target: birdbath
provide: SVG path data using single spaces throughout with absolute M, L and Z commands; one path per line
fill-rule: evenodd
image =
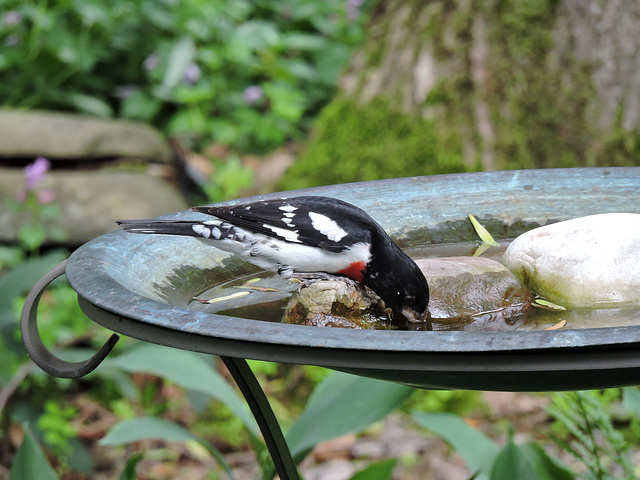
M 284 324 L 198 310 L 190 307 L 191 298 L 210 287 L 258 272 L 255 268 L 222 251 L 187 238 L 137 235 L 115 230 L 84 245 L 38 283 L 28 295 L 22 318 L 23 340 L 33 360 L 46 371 L 56 376 L 77 377 L 90 373 L 105 358 L 117 340 L 115 333 L 95 356 L 82 363 L 64 362 L 46 350 L 37 333 L 36 307 L 43 290 L 52 279 L 64 273 L 77 294 L 81 309 L 95 322 L 115 332 L 157 344 L 220 356 L 231 372 L 255 416 L 281 479 L 298 478 L 294 462 L 273 412 L 246 359 L 312 365 L 427 389 L 465 389 L 507 391 L 557 391 L 640 385 L 640 314 L 624 327 L 590 321 L 589 328 L 568 328 L 552 330 L 462 331 L 358 330 Z M 640 213 L 640 168 L 590 168 L 511 171 L 428 176 L 329 186 L 285 193 L 289 195 L 323 195 L 339 198 L 365 209 L 408 253 L 423 246 L 471 245 L 478 239 L 467 217 L 471 212 L 499 240 L 507 241 L 537 226 L 586 215 L 614 212 Z M 188 220 L 198 218 L 196 213 L 184 211 L 162 218 Z M 278 192 L 241 201 L 269 199 L 286 195 Z

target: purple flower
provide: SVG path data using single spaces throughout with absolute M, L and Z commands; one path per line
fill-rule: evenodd
M 243 98 L 246 103 L 251 105 L 255 103 L 261 99 L 264 95 L 264 91 L 259 85 L 253 85 L 246 88 L 243 92 Z
M 128 84 L 129 85 L 124 85 L 117 87 L 115 94 L 115 98 L 116 97 L 121 100 L 125 100 L 135 93 L 138 89 L 136 85 Z
M 201 71 L 197 64 L 191 61 L 186 67 L 183 76 L 183 81 L 188 84 L 192 84 L 196 82 L 201 76 Z
M 38 157 L 33 163 L 27 165 L 24 169 L 25 183 L 25 187 L 27 191 L 32 190 L 41 182 L 44 177 L 46 173 L 51 167 L 51 163 L 46 158 L 42 157 Z
M 364 5 L 364 0 L 347 0 L 347 15 L 350 21 L 354 21 L 358 19 L 361 13 L 360 8 Z
M 37 197 L 38 201 L 41 205 L 44 205 L 50 203 L 54 200 L 56 195 L 54 190 L 52 189 L 47 189 L 40 191 L 37 193 Z
M 49 160 L 43 157 L 38 157 L 35 161 L 27 165 L 23 170 L 25 181 L 25 188 L 16 195 L 16 200 L 20 203 L 24 203 L 27 199 L 29 195 L 34 195 L 39 204 L 43 205 L 52 202 L 55 197 L 55 191 L 51 189 L 45 189 L 36 192 L 36 187 L 40 184 L 51 167 L 51 164 Z
M 4 15 L 3 19 L 3 23 L 7 26 L 15 26 L 19 24 L 22 20 L 24 15 L 20 12 L 16 11 L 7 11 Z
M 159 59 L 158 55 L 154 54 L 151 55 L 150 55 L 144 60 L 143 64 L 144 68 L 148 71 L 151 71 L 155 69 L 159 66 Z

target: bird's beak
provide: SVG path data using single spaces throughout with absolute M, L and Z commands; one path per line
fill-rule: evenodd
M 407 308 L 403 308 L 401 312 L 409 322 L 414 323 L 423 323 L 427 321 L 428 315 L 428 309 L 421 313 L 413 310 L 414 309 Z

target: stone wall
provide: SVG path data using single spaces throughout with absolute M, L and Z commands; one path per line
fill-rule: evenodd
M 38 187 L 55 193 L 54 202 L 59 208 L 59 214 L 49 220 L 53 229 L 64 231 L 65 243 L 75 246 L 116 228 L 113 221 L 125 218 L 149 218 L 187 209 L 187 202 L 171 180 L 177 177 L 172 161 L 172 153 L 161 134 L 147 125 L 120 120 L 100 119 L 64 113 L 8 110 L 0 110 L 0 242 L 11 243 L 16 241 L 17 231 L 27 219 L 9 204 L 19 198 L 25 187 L 24 167 L 39 157 L 46 157 L 51 163 L 52 167 Z M 53 237 L 47 241 L 57 243 Z

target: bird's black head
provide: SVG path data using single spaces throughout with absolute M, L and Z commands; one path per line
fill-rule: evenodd
M 364 274 L 363 283 L 374 291 L 396 315 L 400 314 L 413 323 L 424 323 L 428 318 L 429 287 L 422 272 L 414 261 L 409 257 L 387 237 L 389 241 L 379 248 L 374 250 L 372 260 L 366 268 Z

